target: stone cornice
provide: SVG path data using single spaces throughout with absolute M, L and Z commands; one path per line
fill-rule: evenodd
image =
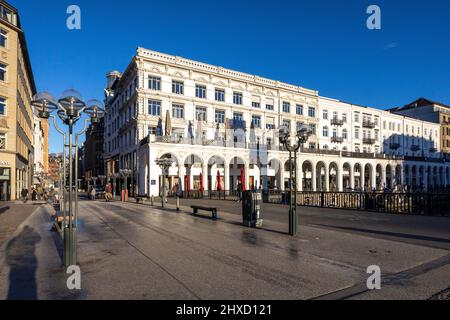
M 168 64 L 180 67 L 182 67 L 215 75 L 230 78 L 234 80 L 241 81 L 255 85 L 267 87 L 278 90 L 281 89 L 296 93 L 303 94 L 315 97 L 318 97 L 318 91 L 312 90 L 297 86 L 261 77 L 224 68 L 219 66 L 215 66 L 187 59 L 154 51 L 139 47 L 137 50 L 137 56 L 146 59 L 156 61 L 160 63 Z

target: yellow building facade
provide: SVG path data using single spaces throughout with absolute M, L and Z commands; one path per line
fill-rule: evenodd
M 20 199 L 21 190 L 31 188 L 33 172 L 33 117 L 31 105 L 31 100 L 36 91 L 33 75 L 24 33 L 21 27 L 18 13 L 15 8 L 3 1 L 0 4 L 0 201 Z

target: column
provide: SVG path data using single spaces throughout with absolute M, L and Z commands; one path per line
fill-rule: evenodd
M 371 183 L 371 190 L 370 190 L 371 192 L 374 188 L 376 191 L 376 166 L 372 166 Z
M 316 169 L 316 165 L 317 164 L 313 163 L 312 164 L 311 170 L 312 168 L 311 174 L 311 178 L 312 190 L 313 192 L 317 191 L 317 186 Z
M 263 165 L 262 169 L 263 181 L 263 189 L 264 191 L 268 191 L 268 170 L 269 166 L 267 165 Z
M 399 181 L 397 181 L 398 185 L 402 188 L 403 186 L 404 180 L 405 182 L 404 174 L 404 170 L 403 166 L 400 166 L 399 173 L 400 171 L 399 176 Z
M 230 187 L 230 169 L 229 164 L 225 163 L 224 168 L 224 183 L 223 190 L 228 191 L 233 189 L 231 188 Z
M 381 189 L 383 189 L 387 187 L 386 169 L 385 167 L 382 167 L 381 172 L 380 181 Z M 391 175 L 392 177 L 392 172 Z
M 182 187 L 182 191 L 186 190 L 185 181 L 185 170 L 184 165 L 179 165 L 178 168 L 179 183 L 180 183 Z
M 341 165 L 341 168 L 337 171 L 336 176 L 337 187 L 339 192 L 343 192 L 343 168 Z
M 325 173 L 325 189 L 322 191 L 329 192 L 330 190 L 329 186 L 330 184 L 329 178 L 330 172 L 328 165 L 325 165 L 324 171 Z
M 366 190 L 365 189 L 365 167 L 366 166 L 362 165 L 360 167 L 360 186 L 362 191 Z
M 202 175 L 203 185 L 204 191 L 208 191 L 208 164 L 202 164 Z
M 280 179 L 279 184 L 279 190 L 283 191 L 285 190 L 284 186 L 285 176 L 284 167 L 280 160 L 279 171 L 279 175 Z
M 352 166 L 350 166 L 349 170 L 350 184 L 350 188 L 353 190 L 355 188 L 354 173 L 354 167 Z

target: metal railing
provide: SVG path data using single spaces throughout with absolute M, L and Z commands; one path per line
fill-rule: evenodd
M 450 192 L 446 191 L 437 191 L 434 193 L 399 193 L 377 192 L 324 192 L 302 191 L 297 193 L 297 205 L 307 207 L 328 208 L 390 213 L 407 214 L 434 215 L 450 216 Z M 238 201 L 240 197 L 238 190 L 212 191 L 205 191 L 193 190 L 188 192 L 183 192 L 179 195 L 185 199 L 223 200 L 230 201 Z M 291 198 L 288 191 L 270 190 L 268 191 L 263 191 L 263 202 L 273 204 L 288 205 Z M 170 192 L 169 197 L 176 197 L 176 193 Z
M 428 215 L 450 215 L 450 209 L 448 205 L 450 202 L 450 194 L 446 193 L 387 193 L 377 192 L 373 193 L 357 192 L 306 192 L 298 192 L 297 197 L 297 205 L 302 206 L 328 208 L 333 208 L 393 213 L 417 214 Z M 288 192 L 270 191 L 267 198 L 269 203 L 287 204 L 289 200 L 289 196 Z

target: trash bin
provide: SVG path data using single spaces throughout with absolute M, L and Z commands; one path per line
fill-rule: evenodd
M 262 227 L 262 219 L 260 219 L 260 212 L 262 196 L 261 192 L 244 191 L 242 195 L 242 207 L 243 225 L 250 227 Z

